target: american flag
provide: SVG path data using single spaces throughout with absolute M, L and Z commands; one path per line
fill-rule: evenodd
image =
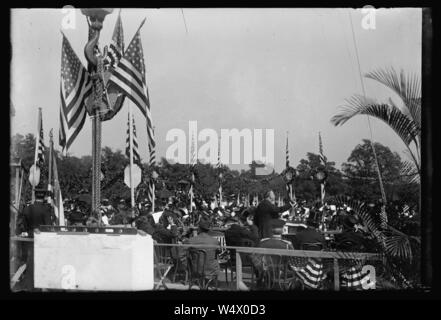
M 154 202 L 154 180 L 152 179 L 150 179 L 148 183 L 147 193 L 147 197 L 149 201 L 153 204 Z M 152 169 L 155 164 L 155 151 L 154 149 L 150 149 L 149 152 L 150 153 L 149 166 Z
M 219 196 L 219 200 L 218 204 L 220 207 L 222 200 L 222 190 L 221 171 L 221 146 L 220 139 L 219 137 L 218 144 L 218 161 L 216 165 L 216 170 L 218 171 L 219 189 L 218 188 Z
M 197 161 L 196 149 L 197 147 L 195 144 L 194 134 L 192 137 L 190 149 L 190 166 L 191 181 L 189 193 L 190 199 L 190 205 L 192 209 L 192 202 L 194 195 L 194 189 L 195 175 L 194 173 Z
M 120 12 L 119 13 L 114 29 L 111 43 L 108 50 L 107 55 L 104 59 L 103 63 L 105 68 L 108 69 L 111 67 L 116 68 L 123 55 L 124 51 L 124 38 L 122 22 Z
M 115 84 L 129 99 L 135 103 L 146 118 L 147 125 L 148 141 L 150 149 L 154 149 L 155 145 L 153 129 L 151 117 L 148 91 L 145 79 L 145 66 L 143 54 L 143 50 L 140 37 L 140 29 L 146 20 L 144 19 L 135 35 L 117 66 L 110 77 L 109 82 Z
M 38 130 L 39 134 L 38 135 L 38 139 L 36 142 L 36 146 L 35 161 L 36 165 L 40 167 L 40 168 L 43 167 L 44 161 L 44 153 L 45 149 L 44 140 L 43 126 L 42 117 L 42 112 L 41 108 L 39 108 L 38 121 Z
M 149 201 L 153 204 L 155 195 L 154 192 L 154 183 L 155 183 L 153 179 L 150 179 L 148 183 L 147 193 L 147 197 Z M 154 168 L 156 161 L 155 149 L 153 148 L 149 145 L 149 166 L 150 168 Z M 154 127 L 153 129 L 153 134 L 154 132 Z
M 92 93 L 92 82 L 87 71 L 83 66 L 71 46 L 68 40 L 63 33 L 62 47 L 61 70 L 60 97 L 61 97 L 60 116 L 59 145 L 67 151 L 83 127 L 86 117 L 85 99 Z
M 288 134 L 287 132 L 286 145 L 286 169 L 288 169 L 290 165 L 289 154 L 289 149 L 288 138 Z
M 289 146 L 288 137 L 288 133 L 287 131 L 286 144 L 286 170 L 288 170 L 290 166 Z M 292 185 L 287 183 L 286 185 L 286 189 L 289 195 L 291 192 Z
M 58 176 L 57 163 L 57 154 L 53 151 L 52 154 L 52 159 L 49 161 L 52 161 L 52 168 L 54 183 L 53 193 L 54 195 L 54 200 L 52 204 L 54 209 L 55 216 L 57 217 L 58 223 L 61 226 L 65 226 L 64 208 L 60 185 Z M 52 150 L 53 150 L 52 130 L 51 131 L 51 142 L 50 142 Z M 52 185 L 51 185 L 50 191 L 52 191 Z M 51 184 L 51 181 L 48 182 Z
M 111 43 L 108 50 L 106 56 L 103 60 L 104 69 L 111 72 L 116 68 L 122 57 L 124 53 L 124 38 L 122 22 L 120 13 L 119 13 L 114 29 Z M 113 105 L 110 105 L 110 110 L 104 115 L 103 120 L 104 121 L 112 119 L 120 110 L 123 105 L 125 99 L 125 95 L 120 92 L 119 88 L 111 83 L 107 83 L 106 90 L 108 94 L 115 92 L 117 92 L 117 96 L 115 101 Z M 106 95 L 103 96 L 106 98 Z
M 342 273 L 341 276 L 341 286 L 348 289 L 358 290 L 362 290 L 367 288 L 370 287 L 366 285 L 370 280 L 370 276 L 368 272 L 364 273 L 362 271 L 362 266 L 355 264 L 347 270 Z
M 320 161 L 324 167 L 325 165 L 326 167 L 327 159 L 324 155 L 323 150 L 323 146 L 322 141 L 321 134 L 319 131 L 319 153 Z M 326 195 L 325 186 L 325 182 L 324 182 L 322 183 L 321 184 L 321 200 L 322 204 L 324 203 L 325 195 Z
M 319 131 L 319 154 L 320 160 L 324 166 L 325 166 L 327 162 L 327 158 L 324 155 L 323 150 L 323 146 L 322 141 L 321 134 Z
M 314 289 L 317 289 L 325 278 L 327 276 L 324 272 L 324 268 L 323 264 L 320 259 L 308 258 L 306 265 L 302 267 L 298 267 L 294 266 L 293 268 L 301 282 L 307 287 Z
M 132 142 L 133 146 L 132 150 L 133 154 L 133 163 L 134 163 L 141 167 L 141 161 L 140 156 L 138 150 L 138 144 L 136 132 L 135 121 L 132 115 L 132 123 L 133 127 L 132 136 Z M 128 122 L 126 145 L 126 149 L 125 153 L 130 160 L 130 113 L 128 117 Z

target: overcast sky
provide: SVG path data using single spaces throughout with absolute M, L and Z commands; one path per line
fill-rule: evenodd
M 362 13 L 351 9 L 184 9 L 187 34 L 181 9 L 122 9 L 122 18 L 126 47 L 143 18 L 147 20 L 141 31 L 151 105 L 151 110 L 157 144 L 156 157 L 162 157 L 171 143 L 165 140 L 166 132 L 174 127 L 188 131 L 188 120 L 197 120 L 199 130 L 206 128 L 220 129 L 271 128 L 275 130 L 275 167 L 278 172 L 284 167 L 286 130 L 290 133 L 289 145 L 292 165 L 296 166 L 308 151 L 318 153 L 318 132 L 321 131 L 325 155 L 339 166 L 362 139 L 370 137 L 366 117 L 356 117 L 341 127 L 334 127 L 329 121 L 346 99 L 355 93 L 362 93 L 348 12 L 352 17 L 362 72 L 367 72 L 377 68 L 390 67 L 420 74 L 421 64 L 421 9 L 383 9 L 376 12 L 376 30 L 366 30 L 361 27 Z M 12 29 L 11 99 L 17 113 L 12 120 L 12 134 L 36 132 L 37 108 L 42 107 L 46 142 L 50 127 L 56 132 L 55 147 L 58 148 L 59 110 L 59 91 L 62 35 L 60 31 L 63 12 L 54 9 L 12 10 Z M 124 149 L 126 136 L 127 105 L 113 120 L 103 123 L 103 145 L 116 149 Z M 83 52 L 87 37 L 87 22 L 78 9 L 76 15 L 76 28 L 63 30 L 84 66 L 86 62 Z M 401 154 L 405 147 L 399 138 L 382 122 L 372 120 L 373 138 Z M 69 151 L 76 156 L 91 154 L 91 123 L 89 118 Z M 381 100 L 391 97 L 395 102 L 400 101 L 392 92 L 372 80 L 365 79 L 366 94 Z M 141 157 L 146 161 L 147 149 L 145 122 L 137 109 L 135 115 Z M 117 16 L 116 10 L 105 19 L 100 39 L 100 47 L 109 44 Z

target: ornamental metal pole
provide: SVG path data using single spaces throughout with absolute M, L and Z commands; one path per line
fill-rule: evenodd
M 103 56 L 99 53 L 98 46 L 98 42 L 104 19 L 106 15 L 112 13 L 114 9 L 94 8 L 92 9 L 81 9 L 81 12 L 87 17 L 89 26 L 89 38 L 84 50 L 86 58 L 89 63 L 88 70 L 93 80 L 93 101 L 91 101 L 88 112 L 91 114 L 92 126 L 92 193 L 91 216 L 98 214 L 98 224 L 102 225 L 100 209 L 99 211 L 100 201 L 101 163 L 101 119 L 100 117 L 104 87 L 103 78 Z

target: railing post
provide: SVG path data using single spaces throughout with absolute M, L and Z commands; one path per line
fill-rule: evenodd
M 240 290 L 240 283 L 242 283 L 242 263 L 240 255 L 240 253 L 236 250 L 236 287 L 237 290 Z
M 336 258 L 333 259 L 334 265 L 334 289 L 335 291 L 339 291 L 340 290 L 339 275 L 339 270 L 338 259 Z

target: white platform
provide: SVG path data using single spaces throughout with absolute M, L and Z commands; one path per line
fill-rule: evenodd
M 85 234 L 58 234 L 54 232 L 42 232 L 35 235 L 34 242 L 34 287 L 39 288 L 70 290 L 126 291 L 152 290 L 154 285 L 154 272 L 153 243 L 151 236 L 131 235 Z

